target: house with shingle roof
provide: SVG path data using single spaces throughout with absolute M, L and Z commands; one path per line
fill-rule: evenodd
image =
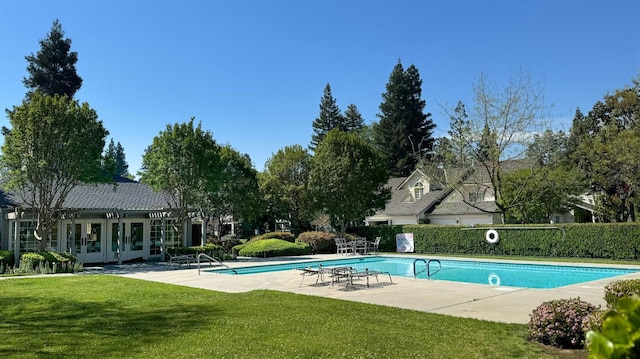
M 407 177 L 391 178 L 387 184 L 392 193 L 391 199 L 384 208 L 373 215 L 365 218 L 365 225 L 378 225 L 382 224 L 397 225 L 426 223 L 444 225 L 461 225 L 494 224 L 501 223 L 501 217 L 495 202 L 495 195 L 485 168 L 477 166 L 468 168 L 434 169 L 432 173 L 427 174 L 423 170 L 417 169 Z M 526 168 L 531 165 L 528 161 L 515 160 L 503 163 L 503 170 L 508 172 Z M 564 213 L 555 214 L 551 220 L 555 223 L 570 223 L 577 219 L 575 210 Z M 592 212 L 594 207 L 584 200 L 578 201 L 576 207 L 581 208 L 585 211 Z
M 189 223 L 185 226 L 177 226 L 163 194 L 155 191 L 148 185 L 122 177 L 116 177 L 114 183 L 82 184 L 75 187 L 71 190 L 64 203 L 63 210 L 51 235 L 46 246 L 52 250 L 71 252 L 83 263 L 98 263 L 119 262 L 140 259 L 161 259 L 163 247 L 175 245 L 199 245 L 201 240 L 201 224 Z M 33 234 L 36 223 L 33 213 L 16 191 L 0 191 L 0 248 L 14 250 L 16 256 L 22 252 L 39 250 L 39 242 Z M 183 228 L 184 233 L 177 233 L 179 227 Z

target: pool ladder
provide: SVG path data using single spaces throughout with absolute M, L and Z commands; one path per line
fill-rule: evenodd
M 207 259 L 210 264 L 210 266 L 212 262 L 221 266 L 225 267 L 231 271 L 236 274 L 238 274 L 236 270 L 235 270 L 223 263 L 208 255 L 204 253 L 201 253 L 197 255 L 197 263 L 198 275 L 200 275 L 200 270 L 201 258 L 204 257 Z
M 430 259 L 428 260 L 419 258 L 414 260 L 413 265 L 414 278 L 416 278 L 418 274 L 419 274 L 425 271 L 427 272 L 428 280 L 434 274 L 440 271 L 441 269 L 441 264 L 440 260 L 434 259 Z M 419 272 L 416 271 L 416 266 L 417 262 L 423 262 L 425 265 L 425 269 Z M 439 267 L 436 271 L 432 273 L 430 269 L 430 265 L 433 261 L 438 263 Z

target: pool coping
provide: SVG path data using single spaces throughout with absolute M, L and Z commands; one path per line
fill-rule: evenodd
M 254 290 L 273 290 L 395 307 L 432 313 L 508 323 L 526 324 L 533 309 L 545 301 L 557 299 L 579 298 L 595 305 L 605 306 L 604 287 L 612 281 L 622 279 L 640 279 L 640 272 L 555 288 L 543 289 L 495 286 L 438 280 L 428 280 L 394 276 L 392 283 L 381 278 L 379 283 L 372 280 L 370 288 L 360 282 L 355 282 L 354 286 L 315 284 L 315 278 L 302 278 L 299 269 L 237 276 L 199 271 L 194 265 L 190 268 L 170 266 L 165 263 L 145 263 L 137 265 L 107 266 L 91 272 L 104 273 L 145 280 L 231 293 L 239 293 Z M 572 265 L 590 267 L 640 269 L 640 265 L 612 264 L 595 264 L 580 262 L 555 262 L 436 256 L 409 254 L 381 253 L 386 256 L 420 257 L 435 259 L 554 265 Z M 332 254 L 297 257 L 286 257 L 259 259 L 243 259 L 225 262 L 230 268 L 270 264 L 288 263 L 302 261 L 340 259 L 345 257 Z

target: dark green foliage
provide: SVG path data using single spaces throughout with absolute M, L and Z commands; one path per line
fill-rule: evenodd
M 307 186 L 312 157 L 301 145 L 291 145 L 281 149 L 267 160 L 264 171 L 258 175 L 260 191 L 267 208 L 267 214 L 271 223 L 279 219 L 289 218 L 291 222 L 291 228 L 295 232 L 309 229 L 312 215 Z
M 70 51 L 71 43 L 71 39 L 64 37 L 64 32 L 60 23 L 55 20 L 48 36 L 40 41 L 40 51 L 35 55 L 32 54 L 25 57 L 28 63 L 27 71 L 30 76 L 23 78 L 24 85 L 29 89 L 28 96 L 37 91 L 39 91 L 47 95 L 51 96 L 55 95 L 73 97 L 75 93 L 79 90 L 82 84 L 82 80 L 77 74 L 75 66 L 78 59 L 76 52 Z
M 103 165 L 107 173 L 112 173 L 116 175 L 128 178 L 132 177 L 128 170 L 128 164 L 126 160 L 123 146 L 119 142 L 115 144 L 113 139 L 111 139 L 106 151 L 104 155 L 104 163 Z
M 298 242 L 305 243 L 309 244 L 314 254 L 319 254 L 336 253 L 336 247 L 335 242 L 336 234 L 334 233 L 318 231 L 311 231 L 307 232 L 300 233 L 297 239 Z
M 631 223 L 597 224 L 564 224 L 552 225 L 558 229 L 535 229 L 550 226 L 527 225 L 528 229 L 512 229 L 507 225 L 494 225 L 490 227 L 475 227 L 424 225 L 382 226 L 353 228 L 352 231 L 368 238 L 382 237 L 380 251 L 395 251 L 395 234 L 400 233 L 414 233 L 415 253 L 445 254 L 494 255 L 553 257 L 596 258 L 620 260 L 640 260 L 640 224 Z M 500 240 L 495 246 L 486 242 L 485 233 L 490 228 L 494 228 L 499 234 Z M 560 228 L 565 230 L 564 238 Z
M 604 298 L 607 304 L 607 309 L 615 309 L 620 299 L 627 297 L 631 297 L 634 295 L 640 295 L 640 279 L 628 279 L 626 280 L 620 280 L 609 283 L 605 288 L 605 293 Z
M 399 60 L 392 72 L 386 85 L 386 92 L 382 94 L 383 100 L 380 106 L 379 122 L 374 125 L 373 130 L 374 140 L 380 152 L 385 154 L 387 168 L 392 176 L 405 176 L 414 170 L 419 160 L 428 158 L 433 146 L 432 133 L 435 125 L 431 119 L 431 114 L 423 112 L 426 102 L 421 98 L 422 84 L 418 70 L 414 65 L 409 66 L 405 72 Z
M 332 96 L 330 84 L 327 83 L 324 90 L 323 96 L 320 103 L 320 112 L 319 117 L 314 120 L 312 124 L 313 130 L 312 138 L 310 146 L 311 151 L 315 151 L 316 147 L 322 142 L 330 130 L 338 128 L 343 121 L 343 117 L 334 97 Z
M 13 267 L 15 262 L 14 253 L 13 251 L 5 250 L 0 250 L 0 273 L 4 273 L 7 269 Z
M 271 238 L 248 243 L 238 250 L 238 254 L 241 256 L 254 257 L 265 257 L 288 256 L 311 254 L 311 247 L 305 243 L 292 243 L 281 239 Z
M 340 233 L 344 235 L 347 223 L 354 221 L 360 221 L 377 210 L 383 208 L 390 197 L 390 189 L 385 186 L 388 179 L 385 166 L 383 160 L 373 147 L 356 134 L 342 132 L 334 129 L 327 136 L 317 150 L 313 158 L 309 182 L 309 190 L 315 203 L 315 208 L 320 212 L 328 214 Z

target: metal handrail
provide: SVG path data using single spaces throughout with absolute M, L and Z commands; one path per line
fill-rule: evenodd
M 437 271 L 433 273 L 434 274 L 441 270 L 441 264 L 440 260 L 436 259 L 430 259 L 428 260 L 419 258 L 414 260 L 413 265 L 414 278 L 416 278 L 418 274 L 419 274 L 425 271 L 426 271 L 429 280 L 432 275 L 430 270 L 430 266 L 431 262 L 436 262 L 440 265 Z M 424 270 L 420 272 L 416 272 L 416 263 L 419 261 L 424 262 L 425 264 L 425 268 Z
M 437 262 L 439 265 L 439 267 L 437 271 L 432 274 L 434 274 L 441 270 L 441 264 L 440 260 L 436 259 L 430 259 L 427 263 L 427 269 L 428 279 L 430 279 L 431 275 L 432 275 L 430 271 L 430 266 L 431 262 Z
M 197 256 L 197 261 L 198 275 L 200 275 L 200 258 L 204 256 L 208 259 L 210 263 L 213 262 L 225 267 L 233 272 L 233 273 L 238 274 L 236 270 L 233 269 L 225 264 L 210 256 L 204 253 L 199 253 Z

